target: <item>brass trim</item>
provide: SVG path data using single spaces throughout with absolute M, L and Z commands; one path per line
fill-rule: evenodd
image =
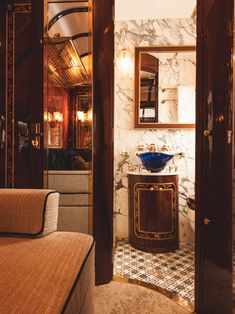
M 140 213 L 140 192 L 143 191 L 150 191 L 148 190 L 160 192 L 171 191 L 171 201 L 173 198 L 173 194 L 172 190 L 174 189 L 165 189 L 161 188 L 161 187 L 157 189 L 153 187 L 149 188 L 151 189 L 138 189 L 138 212 L 139 220 L 138 231 L 147 234 L 151 233 L 152 234 L 156 234 L 156 232 L 152 231 L 145 231 L 140 229 L 141 224 Z M 173 205 L 172 207 L 173 202 L 173 200 L 171 206 L 172 222 L 171 220 L 172 229 L 168 231 L 164 232 L 157 232 L 157 234 L 166 234 L 174 232 L 173 214 Z
M 6 90 L 5 88 L 6 96 L 5 110 L 6 112 L 6 130 L 5 153 L 5 187 L 14 188 L 15 153 L 15 130 L 14 126 L 15 122 L 15 64 L 15 18 L 17 13 L 27 13 L 31 12 L 31 3 L 16 3 L 18 4 L 8 5 L 6 16 L 6 79 Z
M 180 296 L 177 292 L 172 292 L 153 284 L 149 283 L 136 279 L 132 279 L 124 276 L 120 274 L 116 274 L 118 275 L 113 275 L 113 281 L 121 282 L 126 283 L 134 284 L 142 286 L 146 288 L 148 288 L 157 292 L 165 296 L 170 299 L 183 308 L 190 313 L 195 313 L 194 306 L 194 304 Z
M 134 211 L 133 215 L 134 223 L 134 234 L 139 238 L 147 240 L 153 240 L 157 241 L 170 240 L 175 238 L 175 236 L 177 229 L 177 196 L 176 198 L 177 191 L 177 187 L 175 183 L 173 182 L 162 182 L 164 183 L 156 182 L 139 182 L 134 184 Z M 171 205 L 172 213 L 172 222 L 173 230 L 169 232 L 148 232 L 140 230 L 140 211 L 139 190 L 141 189 L 136 186 L 145 187 L 145 186 L 149 187 L 141 190 L 150 190 L 153 186 L 154 190 L 163 192 L 165 190 L 171 190 L 172 192 L 172 207 Z M 144 236 L 148 234 L 150 236 Z
M 30 3 L 17 3 L 19 4 L 14 4 L 13 10 L 18 13 L 31 12 L 31 10 L 32 4 Z
M 12 10 L 12 6 L 9 5 L 6 14 L 6 132 L 5 167 L 5 187 L 10 187 L 8 188 L 14 187 L 13 179 L 14 173 L 14 138 L 13 140 L 14 132 L 14 81 L 14 24 L 14 13 Z
M 29 2 L 25 3 L 18 3 L 14 4 L 15 7 L 22 6 L 20 7 L 25 6 L 30 6 L 31 8 L 31 3 Z

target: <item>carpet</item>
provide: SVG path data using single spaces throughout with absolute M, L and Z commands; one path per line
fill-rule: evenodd
M 147 288 L 138 285 L 127 283 L 117 282 L 113 281 L 108 284 L 97 286 L 95 289 L 95 314 L 140 314 L 185 314 L 189 313 L 189 312 L 165 296 L 159 293 Z

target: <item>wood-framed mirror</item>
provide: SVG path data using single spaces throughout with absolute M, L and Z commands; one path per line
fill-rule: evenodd
M 135 47 L 135 128 L 195 128 L 195 100 L 196 78 L 196 46 L 156 46 L 152 47 Z

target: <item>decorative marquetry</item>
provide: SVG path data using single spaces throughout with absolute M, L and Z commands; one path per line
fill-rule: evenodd
M 178 182 L 178 175 L 172 175 L 163 176 L 159 175 L 133 175 L 129 174 L 129 240 L 131 245 L 138 249 L 151 252 L 158 252 L 171 251 L 177 249 L 179 245 L 178 234 Z

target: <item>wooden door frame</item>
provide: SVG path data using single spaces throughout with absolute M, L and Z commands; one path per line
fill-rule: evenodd
M 114 0 L 93 0 L 93 52 L 92 56 L 93 60 L 92 74 L 93 78 L 93 86 L 92 90 L 93 104 L 93 234 L 96 244 L 96 255 L 95 259 L 96 277 L 96 284 L 103 284 L 111 281 L 113 274 L 112 254 L 113 242 L 113 161 L 114 157 L 113 152 L 113 122 L 114 100 L 114 29 L 113 12 Z
M 113 100 L 114 94 L 113 90 L 114 30 L 114 22 L 112 17 L 113 7 L 113 0 L 98 0 L 94 0 L 93 5 L 93 85 L 94 120 L 93 129 L 94 134 L 93 143 L 93 204 L 93 232 L 96 242 L 96 284 L 106 283 L 112 280 L 113 271 L 112 264 L 113 230 L 113 111 L 114 107 Z M 197 77 L 197 87 L 198 91 L 197 100 L 196 155 L 196 203 L 197 207 L 196 218 L 196 258 L 195 281 L 195 305 L 198 313 L 203 313 L 203 300 L 201 282 L 204 273 L 201 271 L 203 250 L 201 246 L 202 236 L 202 230 L 203 210 L 200 208 L 203 203 L 203 186 L 200 184 L 203 177 L 203 164 L 201 157 L 203 150 L 203 136 L 202 134 L 204 122 L 203 109 L 202 102 L 205 96 L 203 93 L 204 84 L 203 79 Z M 197 59 L 203 63 L 202 49 L 198 48 L 198 43 L 203 39 L 202 34 L 198 31 L 197 55 Z M 202 1 L 198 1 L 197 11 L 202 10 Z M 198 18 L 198 25 L 203 22 Z
M 43 133 L 43 97 L 42 93 L 43 85 L 43 71 L 41 67 L 43 56 L 43 28 L 41 24 L 43 11 L 43 6 L 41 2 L 36 0 L 28 0 L 24 2 L 16 0 L 10 0 L 6 1 L 0 0 L 0 15 L 1 19 L 0 28 L 1 37 L 0 54 L 1 58 L 0 65 L 0 75 L 1 79 L 0 86 L 0 98 L 1 114 L 5 116 L 5 139 L 4 148 L 1 146 L 0 167 L 1 172 L 5 178 L 0 178 L 0 186 L 6 188 L 21 187 L 21 176 L 17 177 L 16 170 L 22 167 L 16 163 L 16 155 L 17 141 L 14 140 L 18 137 L 17 130 L 17 99 L 16 95 L 22 95 L 16 84 L 25 80 L 21 77 L 17 77 L 17 48 L 21 46 L 18 41 L 23 32 L 19 33 L 21 28 L 16 26 L 23 13 L 29 17 L 30 29 L 30 50 L 29 69 L 31 80 L 27 90 L 28 95 L 31 106 L 27 119 L 27 123 L 30 131 L 34 123 L 40 124 L 40 145 L 41 149 L 34 148 L 29 137 L 29 164 L 27 169 L 29 174 L 28 188 L 36 188 L 43 187 L 43 138 L 41 134 Z M 15 182 L 18 177 L 18 184 Z
M 222 155 L 225 150 L 227 154 L 232 147 L 227 144 L 227 130 L 233 129 L 230 121 L 232 98 L 231 70 L 232 50 L 232 33 L 231 26 L 233 11 L 231 8 L 233 5 L 233 0 L 226 1 L 226 6 L 222 0 L 220 0 L 216 3 L 212 1 L 197 0 L 197 83 L 196 106 L 197 110 L 196 137 L 196 178 L 195 182 L 196 190 L 196 238 L 195 245 L 196 258 L 195 263 L 196 267 L 195 272 L 195 308 L 197 313 L 201 314 L 208 313 L 207 308 L 209 296 L 204 287 L 205 279 L 208 275 L 204 261 L 207 256 L 206 246 L 204 246 L 205 238 L 211 225 L 215 231 L 223 236 L 214 237 L 215 242 L 218 238 L 218 246 L 224 243 L 224 253 L 226 250 L 226 264 L 221 257 L 222 253 L 216 253 L 217 260 L 218 277 L 223 281 L 222 290 L 229 293 L 220 294 L 219 297 L 222 304 L 222 308 L 227 309 L 225 313 L 229 313 L 232 306 L 232 258 L 229 260 L 232 250 L 232 223 L 230 218 L 232 205 L 231 204 L 232 198 L 227 200 L 231 194 L 232 182 L 227 188 L 227 192 L 222 194 L 221 199 L 225 200 L 223 208 L 220 208 L 220 212 L 215 208 L 208 208 L 208 194 L 217 196 L 220 192 L 207 186 L 207 166 L 209 158 L 209 154 L 212 155 L 212 149 L 210 149 L 207 157 L 208 138 L 206 133 L 204 137 L 204 130 L 211 128 L 209 136 L 216 138 L 216 143 L 221 149 Z M 220 224 L 212 220 L 207 227 L 203 220 L 208 217 L 208 213 L 213 211 L 219 218 L 223 213 L 226 224 Z M 229 176 L 232 171 L 228 158 L 228 162 L 226 170 L 220 178 L 215 175 L 214 180 L 222 180 L 222 182 L 229 182 Z M 218 111 L 219 94 L 224 107 L 217 119 L 214 113 L 210 113 L 206 108 L 211 102 L 212 110 Z M 218 54 L 220 54 L 220 60 L 219 75 L 214 76 Z M 213 79 L 221 80 L 221 84 L 218 88 L 218 84 L 210 84 Z M 217 294 L 210 294 L 210 301 L 214 304 Z M 215 54 L 214 45 L 220 46 L 219 52 Z M 215 162 L 219 163 L 220 157 L 218 155 Z M 208 19 L 210 16 L 210 29 Z M 216 27 L 211 27 L 214 22 Z M 213 259 L 210 264 L 215 264 Z M 213 117 L 213 125 L 210 124 Z M 222 274 L 222 265 L 224 266 Z M 217 230 L 220 225 L 221 229 Z M 210 36 L 214 36 L 212 40 Z

